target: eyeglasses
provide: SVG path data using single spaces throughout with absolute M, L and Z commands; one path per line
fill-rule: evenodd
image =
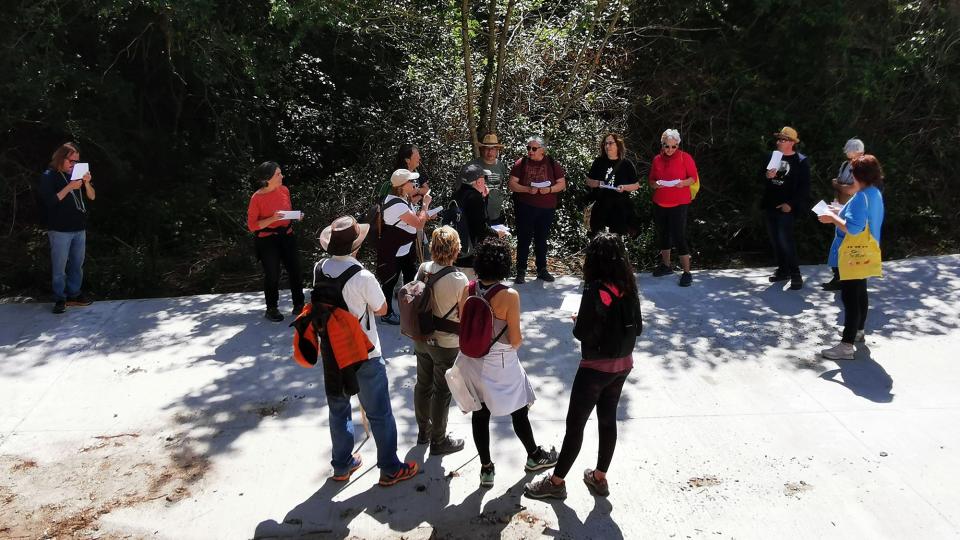
M 612 146 L 618 144 L 614 141 L 605 141 L 604 144 L 606 146 Z
M 789 142 L 793 142 L 789 139 L 781 138 L 778 138 L 777 141 L 777 143 L 786 142 L 791 141 Z
M 665 149 L 677 149 L 678 147 L 678 145 L 674 145 L 662 144 L 662 147 Z
M 541 149 L 541 147 L 537 146 L 531 146 L 529 145 L 526 147 L 529 152 L 536 152 L 536 151 Z
M 72 164 L 75 164 L 79 162 L 79 160 L 72 159 L 68 159 L 67 161 Z

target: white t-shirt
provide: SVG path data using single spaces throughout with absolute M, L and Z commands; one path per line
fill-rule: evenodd
M 386 209 L 383 213 L 383 221 L 385 225 L 393 225 L 395 222 L 397 227 L 409 233 L 416 234 L 416 228 L 400 220 L 401 216 L 408 213 L 414 214 L 413 209 L 409 202 L 401 198 L 394 195 L 387 195 L 384 201 L 386 203 L 394 199 L 399 199 L 403 200 L 403 204 L 395 204 Z M 401 246 L 396 253 L 397 258 L 406 255 L 410 252 L 413 242 L 411 241 Z
M 373 274 L 367 269 L 363 269 L 347 281 L 343 289 L 343 297 L 350 312 L 360 320 L 361 327 L 375 348 L 368 354 L 368 359 L 382 356 L 374 311 L 384 306 L 386 300 L 380 285 Z M 362 265 L 352 256 L 334 256 L 322 266 L 324 274 L 333 277 L 339 276 L 352 265 Z M 317 274 L 318 261 L 314 268 L 314 275 Z

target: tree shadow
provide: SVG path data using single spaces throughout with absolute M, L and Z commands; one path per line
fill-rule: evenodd
M 869 400 L 876 403 L 890 403 L 895 399 L 892 390 L 893 382 L 892 378 L 879 363 L 872 358 L 871 352 L 868 346 L 861 344 L 856 351 L 854 360 L 842 360 L 837 362 L 838 368 L 821 373 L 819 377 L 824 380 L 836 383 L 849 389 L 855 395 Z

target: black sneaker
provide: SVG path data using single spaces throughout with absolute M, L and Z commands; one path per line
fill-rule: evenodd
M 797 273 L 798 274 L 792 274 L 790 278 L 790 283 L 789 290 L 800 290 L 803 286 L 803 280 L 801 274 Z
M 665 264 L 661 262 L 652 272 L 653 277 L 660 277 L 668 275 L 675 273 L 670 267 Z
M 831 281 L 827 282 L 821 284 L 822 289 L 825 291 L 839 291 L 841 288 L 841 283 L 839 279 L 832 279 Z
M 514 283 L 517 284 L 521 284 L 525 283 L 525 272 L 522 272 L 518 271 L 515 278 L 514 279 Z
M 269 308 L 265 311 L 264 316 L 265 318 L 273 322 L 279 322 L 284 320 L 284 316 L 281 314 L 277 308 Z
M 88 297 L 81 293 L 75 297 L 67 298 L 66 303 L 67 306 L 78 307 L 85 307 L 91 305 L 92 301 Z
M 64 313 L 66 308 L 66 304 L 64 300 L 57 300 L 54 304 L 52 309 L 52 313 L 56 314 L 60 314 Z
M 530 498 L 539 499 L 553 498 L 560 499 L 565 499 L 567 494 L 565 482 L 558 485 L 554 484 L 551 480 L 552 475 L 547 474 L 540 478 L 524 485 L 524 495 Z
M 431 455 L 440 455 L 451 454 L 459 451 L 464 448 L 464 440 L 450 437 L 450 435 L 446 435 L 440 440 L 431 442 L 430 447 L 430 451 Z
M 777 271 L 772 275 L 768 277 L 768 281 L 772 283 L 777 282 L 789 280 L 791 276 L 788 274 Z
M 537 271 L 537 278 L 546 282 L 552 282 L 556 279 L 545 269 L 541 269 Z
M 542 447 L 538 447 L 536 451 L 527 459 L 524 469 L 528 472 L 533 472 L 550 468 L 556 465 L 558 458 L 558 454 L 554 447 L 549 452 L 544 450 Z
M 679 286 L 684 287 L 689 287 L 692 283 L 692 276 L 690 272 L 683 272 L 679 281 Z

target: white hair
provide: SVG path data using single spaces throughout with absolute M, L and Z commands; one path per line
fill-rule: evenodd
M 661 138 L 661 142 L 665 142 L 668 139 L 674 139 L 678 144 L 681 140 L 679 131 L 671 128 L 672 129 L 667 129 L 662 133 Z
M 530 142 L 534 142 L 538 143 L 546 152 L 547 146 L 545 143 L 543 138 L 539 136 L 531 136 L 527 138 L 526 144 L 529 144 Z
M 865 147 L 863 141 L 856 138 L 852 138 L 847 141 L 844 147 L 844 153 L 855 152 L 862 153 L 865 151 Z

